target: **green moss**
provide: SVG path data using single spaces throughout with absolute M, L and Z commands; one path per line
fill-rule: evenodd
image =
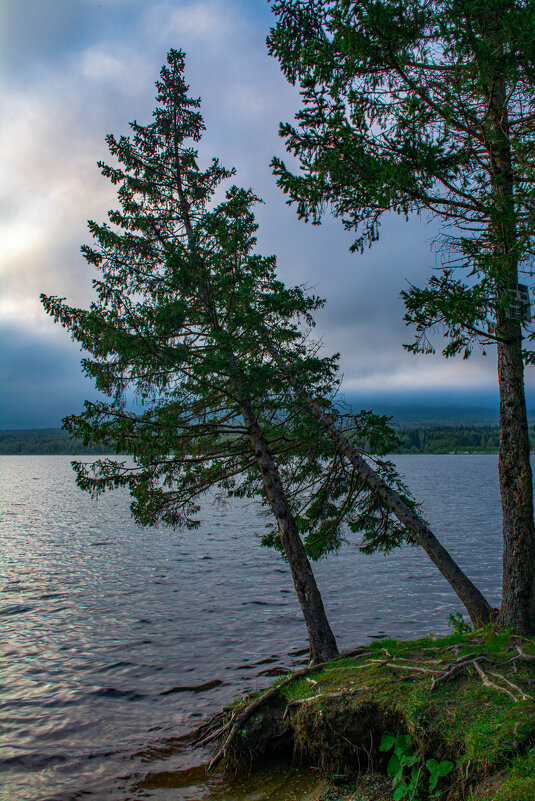
M 493 780 L 485 782 L 470 795 L 467 801 L 533 801 L 535 797 L 535 752 L 531 751 L 527 754 L 515 757 L 507 768 Z

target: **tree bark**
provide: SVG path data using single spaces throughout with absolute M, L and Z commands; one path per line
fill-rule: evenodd
M 284 551 L 289 563 L 296 592 L 307 627 L 310 649 L 311 660 L 318 663 L 331 660 L 339 654 L 334 635 L 327 619 L 320 592 L 298 531 L 295 519 L 286 497 L 277 467 L 270 452 L 268 445 L 257 422 L 249 402 L 241 400 L 244 419 L 270 504 L 276 518 Z
M 378 496 L 418 542 L 464 604 L 474 625 L 482 625 L 492 620 L 495 614 L 493 609 L 483 595 L 458 566 L 449 553 L 441 544 L 425 522 L 392 490 L 380 476 L 353 447 L 330 416 L 324 413 L 320 406 L 311 398 L 303 397 L 303 402 L 308 408 L 313 417 L 323 424 L 332 440 L 354 467 L 367 486 Z M 269 352 L 282 367 L 290 383 L 295 387 L 295 383 L 290 370 L 274 347 L 268 346 Z
M 533 491 L 524 386 L 520 337 L 519 331 L 510 344 L 498 343 L 498 374 L 500 397 L 499 418 L 500 436 L 499 475 L 503 528 L 503 569 L 501 619 L 503 625 L 512 627 L 519 635 L 530 636 L 535 630 L 535 533 L 533 517 Z
M 487 92 L 490 125 L 489 146 L 489 159 L 491 174 L 491 218 L 489 228 L 491 238 L 495 243 L 494 249 L 496 293 L 496 323 L 500 338 L 497 343 L 500 445 L 499 458 L 499 480 L 502 509 L 503 555 L 502 601 L 500 618 L 503 625 L 512 627 L 518 634 L 527 636 L 535 633 L 535 531 L 533 513 L 533 489 L 524 384 L 524 368 L 522 354 L 522 328 L 520 320 L 513 318 L 511 292 L 516 288 L 518 279 L 517 234 L 512 157 L 511 153 L 507 87 L 502 71 L 493 77 Z M 495 52 L 503 57 L 503 48 L 499 44 Z M 497 21 L 496 38 L 499 43 L 499 21 Z

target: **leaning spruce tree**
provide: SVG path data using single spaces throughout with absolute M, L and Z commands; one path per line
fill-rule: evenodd
M 87 261 L 102 274 L 94 282 L 97 298 L 88 309 L 72 308 L 62 298 L 41 296 L 46 312 L 68 329 L 89 356 L 82 361 L 84 371 L 111 400 L 86 403 L 84 412 L 65 419 L 65 428 L 86 443 L 101 443 L 134 460 L 102 459 L 92 463 L 75 462 L 78 485 L 95 496 L 114 487 L 127 487 L 132 495 L 132 514 L 140 524 L 195 528 L 200 496 L 209 490 L 261 499 L 276 522 L 264 541 L 279 548 L 287 558 L 308 631 L 312 660 L 319 662 L 334 657 L 338 651 L 306 553 L 315 558 L 339 544 L 342 524 L 363 532 L 368 547 L 386 550 L 403 542 L 405 532 L 380 499 L 347 465 L 342 453 L 313 416 L 304 414 L 282 369 L 266 352 L 268 345 L 292 365 L 292 379 L 327 412 L 334 412 L 333 399 L 337 386 L 335 358 L 320 358 L 301 324 L 312 324 L 311 312 L 322 303 L 298 287 L 286 288 L 275 276 L 275 260 L 254 254 L 256 224 L 251 209 L 257 200 L 252 192 L 232 186 L 221 203 L 214 205 L 214 192 L 232 174 L 214 159 L 205 171 L 199 168 L 195 147 L 204 129 L 198 101 L 190 98 L 183 76 L 184 54 L 173 49 L 157 83 L 158 103 L 152 124 L 131 123 L 132 137 L 106 138 L 116 166 L 99 163 L 102 174 L 118 186 L 119 210 L 110 212 L 108 223 L 88 222 L 95 244 L 81 248 Z M 385 453 L 397 441 L 384 417 L 365 413 L 344 418 L 346 435 L 369 443 L 376 453 Z M 375 466 L 381 478 L 412 504 L 391 463 L 378 457 Z M 132 388 L 138 397 L 137 412 L 126 403 Z
M 256 326 L 269 324 L 280 347 L 299 350 L 302 355 L 300 380 L 313 391 L 332 383 L 334 367 L 332 360 L 310 359 L 299 343 L 302 337 L 292 317 L 307 316 L 318 303 L 298 289 L 287 290 L 274 278 L 274 261 L 251 254 L 256 226 L 250 209 L 256 199 L 251 192 L 232 186 L 222 203 L 209 207 L 217 187 L 232 174 L 214 159 L 205 171 L 198 167 L 195 146 L 204 128 L 198 101 L 190 98 L 183 76 L 185 54 L 171 49 L 158 82 L 157 106 L 151 125 L 131 124 L 133 137 L 107 137 L 108 147 L 118 166 L 99 163 L 102 174 L 117 186 L 121 210 L 110 212 L 108 224 L 88 223 L 96 244 L 81 248 L 87 261 L 102 273 L 94 283 L 98 299 L 87 309 L 72 308 L 58 297 L 42 297 L 45 308 L 91 356 L 83 360 L 84 371 L 112 401 L 85 404 L 85 412 L 64 420 L 66 429 L 86 442 L 100 442 L 134 458 L 134 464 L 107 458 L 93 464 L 75 463 L 78 485 L 94 495 L 115 487 L 127 486 L 132 496 L 131 512 L 138 523 L 196 527 L 199 495 L 213 487 L 243 495 L 260 495 L 273 513 L 282 550 L 286 556 L 307 627 L 312 661 L 323 662 L 339 653 L 295 519 L 306 468 L 311 469 L 306 481 L 319 491 L 323 483 L 318 464 L 327 456 L 311 441 L 305 441 L 284 402 L 284 389 L 259 354 Z M 285 488 L 284 472 L 291 472 L 289 449 L 294 462 L 295 484 L 291 499 Z M 125 397 L 133 387 L 143 410 L 140 415 L 128 409 Z
M 503 583 L 501 621 L 523 635 L 535 632 L 535 538 L 532 483 L 522 362 L 535 363 L 534 353 L 523 349 L 521 270 L 530 275 L 534 251 L 535 41 L 535 3 L 531 0 L 459 0 L 431 3 L 418 0 L 277 0 L 272 6 L 278 20 L 267 42 L 290 82 L 301 84 L 304 105 L 297 115 L 298 126 L 281 125 L 289 152 L 298 158 L 303 172 L 293 175 L 279 158 L 273 162 L 278 181 L 303 218 L 318 222 L 327 207 L 341 218 L 346 228 L 357 232 L 354 251 L 377 240 L 383 213 L 426 213 L 443 224 L 444 269 L 423 289 L 412 287 L 403 294 L 407 309 L 406 321 L 416 325 L 417 338 L 409 350 L 431 352 L 428 331 L 441 330 L 448 339 L 444 356 L 469 355 L 474 345 L 496 345 L 498 366 L 500 446 L 499 474 L 503 519 Z
M 121 211 L 109 212 L 110 223 L 88 223 L 96 245 L 82 247 L 85 258 L 102 273 L 94 283 L 98 299 L 87 309 L 71 308 L 62 298 L 42 296 L 45 308 L 92 357 L 83 360 L 84 370 L 112 400 L 86 403 L 84 413 L 66 418 L 65 428 L 86 443 L 101 443 L 133 458 L 133 463 L 110 459 L 75 464 L 79 486 L 95 495 L 116 487 L 127 487 L 132 495 L 131 513 L 140 524 L 195 528 L 200 496 L 212 488 L 230 495 L 259 497 L 270 510 L 276 524 L 263 541 L 280 549 L 287 558 L 308 630 L 312 660 L 323 661 L 338 653 L 307 556 L 315 559 L 340 545 L 342 529 L 363 533 L 361 550 L 387 552 L 405 542 L 423 546 L 478 623 L 490 619 L 490 606 L 433 536 L 385 454 L 398 443 L 385 417 L 366 412 L 345 415 L 336 403 L 336 358 L 320 358 L 302 323 L 312 324 L 311 312 L 323 302 L 297 287 L 287 289 L 275 276 L 275 260 L 254 254 L 256 224 L 251 209 L 257 200 L 251 192 L 233 186 L 218 206 L 210 202 L 219 183 L 233 175 L 214 160 L 205 172 L 199 168 L 194 147 L 204 131 L 197 100 L 189 99 L 183 78 L 184 54 L 171 50 L 157 86 L 159 105 L 149 126 L 132 123 L 134 138 L 108 136 L 108 145 L 119 166 L 99 165 L 103 174 L 117 185 Z M 129 388 L 135 390 L 143 413 L 130 410 L 125 400 Z

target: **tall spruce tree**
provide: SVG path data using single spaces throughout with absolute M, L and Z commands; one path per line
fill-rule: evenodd
M 46 311 L 66 328 L 88 354 L 82 369 L 111 400 L 86 403 L 83 413 L 64 419 L 66 429 L 85 443 L 100 443 L 134 460 L 108 459 L 75 464 L 79 486 L 94 496 L 119 486 L 130 489 L 132 514 L 141 525 L 197 526 L 200 496 L 210 488 L 230 495 L 259 497 L 276 522 L 264 541 L 279 548 L 287 558 L 308 631 L 312 660 L 325 661 L 338 653 L 306 552 L 313 558 L 339 545 L 343 523 L 364 533 L 367 542 L 382 533 L 381 548 L 395 547 L 405 534 L 391 513 L 346 464 L 339 448 L 325 435 L 323 426 L 297 404 L 285 374 L 265 350 L 268 344 L 292 364 L 292 377 L 328 413 L 337 389 L 336 358 L 322 358 L 305 332 L 313 311 L 323 302 L 297 287 L 287 288 L 275 277 L 275 259 L 254 254 L 256 224 L 251 208 L 258 200 L 251 191 L 231 186 L 222 202 L 215 203 L 214 194 L 232 174 L 215 159 L 202 171 L 195 147 L 204 129 L 198 101 L 190 98 L 184 79 L 184 53 L 171 50 L 158 82 L 158 105 L 150 125 L 131 124 L 132 137 L 106 138 L 116 165 L 99 164 L 102 174 L 118 187 L 119 210 L 110 212 L 108 223 L 88 222 L 94 243 L 81 249 L 87 261 L 101 273 L 94 283 L 97 297 L 88 309 L 70 307 L 62 297 L 41 296 Z M 364 413 L 346 418 L 347 435 L 369 442 L 376 454 L 386 453 L 396 439 L 385 418 Z M 407 497 L 391 463 L 378 457 L 376 467 L 383 479 Z M 136 413 L 126 401 L 132 388 L 142 409 Z
M 522 318 L 527 316 L 518 272 L 532 273 L 535 196 L 535 3 L 531 0 L 459 0 L 431 3 L 422 0 L 277 0 L 272 7 L 279 20 L 268 38 L 269 51 L 278 58 L 286 78 L 302 87 L 303 107 L 296 116 L 298 126 L 281 125 L 288 151 L 299 159 L 302 172 L 294 175 L 279 158 L 272 163 L 279 183 L 302 218 L 318 223 L 328 208 L 356 233 L 353 251 L 376 241 L 383 213 L 425 213 L 443 223 L 444 269 L 422 289 L 412 287 L 403 294 L 407 308 L 406 321 L 416 325 L 417 339 L 408 349 L 426 352 L 434 350 L 427 334 L 438 329 L 448 338 L 443 354 L 468 356 L 475 345 L 496 344 L 498 365 L 500 446 L 499 473 L 503 520 L 503 562 L 502 623 L 524 634 L 535 632 L 535 539 L 532 486 L 523 373 L 524 362 L 535 363 L 534 353 L 523 348 Z

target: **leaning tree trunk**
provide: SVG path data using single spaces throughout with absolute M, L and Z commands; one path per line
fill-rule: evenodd
M 339 654 L 336 641 L 327 619 L 320 592 L 298 531 L 295 519 L 285 494 L 278 470 L 265 439 L 257 422 L 249 402 L 242 401 L 243 416 L 268 498 L 279 528 L 282 545 L 290 567 L 295 588 L 307 628 L 310 647 L 311 660 L 318 663 L 328 661 Z
M 448 552 L 441 544 L 425 522 L 417 515 L 366 461 L 351 444 L 343 434 L 333 417 L 325 413 L 319 405 L 312 399 L 303 395 L 301 400 L 313 417 L 322 423 L 331 439 L 353 466 L 370 491 L 374 492 L 413 536 L 446 579 L 459 598 L 463 602 L 474 625 L 481 625 L 493 619 L 495 612 L 483 595 L 459 567 Z M 297 396 L 301 394 L 290 369 L 274 346 L 268 345 L 267 350 L 281 367 L 287 379 L 294 389 Z
M 331 437 L 357 471 L 371 491 L 375 493 L 413 536 L 449 583 L 465 606 L 473 623 L 479 625 L 490 621 L 494 614 L 493 609 L 481 593 L 459 567 L 428 526 L 386 483 L 370 466 L 333 424 L 314 401 L 309 400 L 307 405 L 313 416 L 324 424 Z
M 339 654 L 335 638 L 327 619 L 320 592 L 298 531 L 296 522 L 286 496 L 277 467 L 257 421 L 250 401 L 243 391 L 243 376 L 233 352 L 228 352 L 227 361 L 235 383 L 236 399 L 240 406 L 268 498 L 279 528 L 282 545 L 290 567 L 296 592 L 307 627 L 311 660 L 315 663 L 329 661 Z M 200 293 L 214 329 L 221 333 L 221 327 L 212 298 L 205 283 L 207 272 L 201 256 L 197 254 L 197 268 L 203 280 Z M 178 169 L 176 174 L 177 188 L 187 236 L 195 253 L 196 249 L 188 202 L 183 191 L 181 174 Z

